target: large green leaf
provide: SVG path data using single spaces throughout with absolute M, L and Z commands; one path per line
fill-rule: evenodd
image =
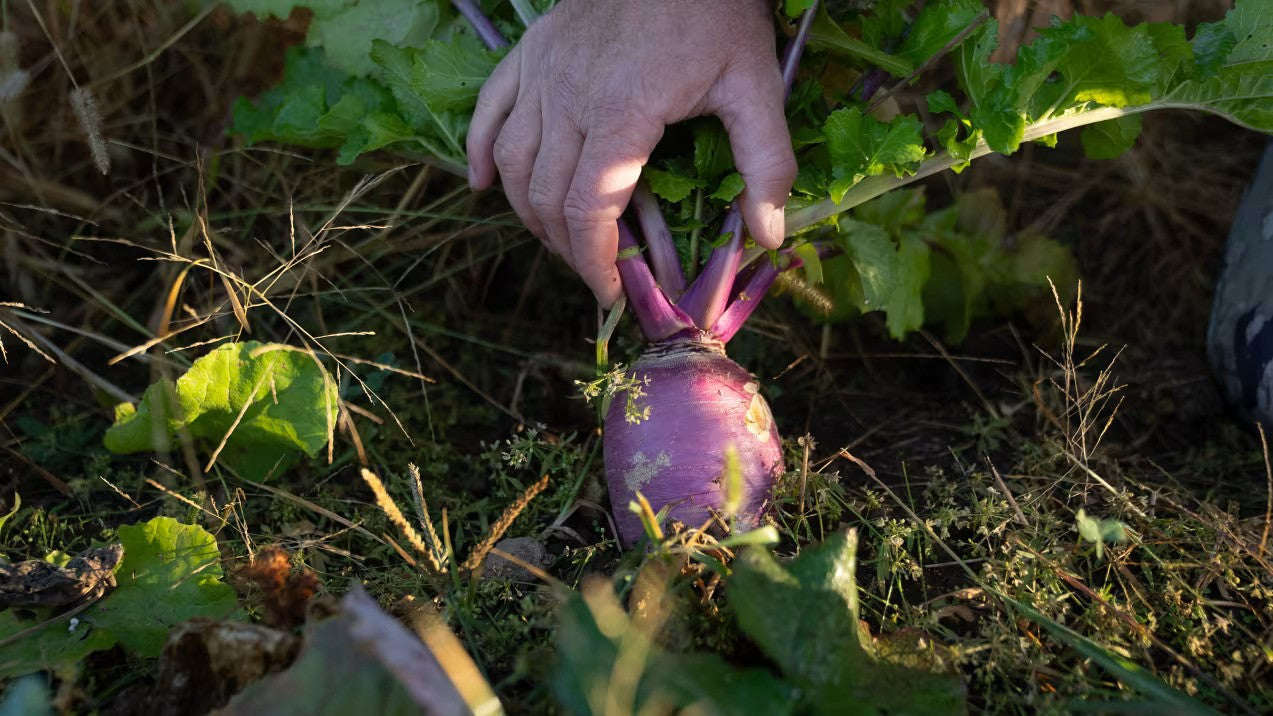
M 0 680 L 44 670 L 57 671 L 73 666 L 91 653 L 113 647 L 118 641 L 112 634 L 87 617 L 82 614 L 73 630 L 64 619 L 57 621 L 0 649 Z M 47 610 L 39 610 L 34 618 L 22 618 L 12 609 L 0 612 L 0 640 L 10 639 L 30 629 L 48 618 Z
M 887 230 L 879 226 L 847 219 L 840 220 L 840 242 L 857 271 L 862 291 L 861 309 L 868 312 L 883 309 L 898 282 L 899 268 L 897 249 Z
M 323 48 L 329 67 L 341 73 L 358 76 L 373 74 L 376 68 L 369 55 L 373 42 L 379 40 L 400 46 L 419 46 L 433 35 L 439 24 L 439 4 L 433 0 L 248 0 L 227 0 L 230 7 L 239 12 L 251 12 L 262 18 L 270 16 L 286 18 L 294 7 L 304 7 L 312 14 L 306 41 L 308 47 Z
M 148 522 L 119 528 L 119 540 L 124 546 L 124 556 L 116 572 L 117 588 L 77 616 L 76 621 L 58 620 L 0 650 L 0 679 L 41 670 L 59 670 L 73 665 L 91 653 L 120 645 L 138 657 L 158 657 L 170 628 L 179 622 L 199 616 L 226 618 L 239 614 L 234 590 L 224 583 L 215 537 L 198 526 L 182 524 L 169 517 L 157 517 Z M 48 610 L 36 610 L 34 618 L 22 618 L 12 609 L 0 613 L 0 641 L 10 638 L 49 618 Z
M 925 156 L 926 152 L 921 135 L 922 127 L 917 118 L 902 115 L 886 124 L 864 114 L 856 107 L 835 111 L 827 118 L 823 129 L 832 165 L 833 179 L 830 189 L 832 199 L 838 201 L 849 187 L 867 177 L 890 173 L 898 176 L 913 172 L 915 167 Z
M 750 549 L 736 562 L 734 575 L 729 582 L 729 599 L 742 629 L 782 671 L 786 679 L 803 689 L 815 713 L 834 714 L 918 713 L 929 714 L 952 714 L 966 711 L 962 684 L 957 677 L 900 666 L 878 656 L 863 639 L 859 628 L 855 571 L 856 535 L 843 533 L 833 535 L 820 545 L 806 549 L 788 564 L 780 565 L 766 550 Z
M 127 404 L 117 409 L 116 423 L 105 433 L 105 447 L 117 453 L 174 450 L 178 431 L 184 431 L 212 450 L 224 443 L 218 458 L 249 479 L 259 480 L 294 463 L 301 453 L 313 456 L 328 442 L 338 408 L 338 392 L 334 381 L 312 355 L 283 346 L 251 342 L 222 345 L 198 360 L 173 384 L 161 382 L 151 386 L 136 409 Z
M 125 648 L 141 656 L 154 657 L 160 653 L 169 629 L 178 623 L 197 616 L 230 617 L 238 610 L 234 590 L 222 581 L 223 576 L 217 544 L 213 535 L 196 525 L 186 525 L 168 517 L 157 517 L 145 523 L 119 527 L 118 536 L 125 550 L 122 564 L 116 575 L 119 587 L 95 607 L 97 617 Z
M 342 148 L 340 163 L 348 163 L 361 152 L 398 142 L 416 142 L 418 149 L 426 146 L 397 116 L 397 108 L 389 91 L 375 80 L 350 76 L 330 69 L 321 50 L 296 47 L 289 50 L 286 56 L 284 82 L 252 101 L 241 98 L 236 102 L 233 112 L 233 130 L 242 135 L 250 145 L 264 140 L 317 148 Z M 383 129 L 388 124 L 400 130 L 388 136 Z
M 793 711 L 796 695 L 795 690 L 761 669 L 738 669 L 713 654 L 685 654 L 668 652 L 649 642 L 649 637 L 623 611 L 609 585 L 598 583 L 585 585 L 584 594 L 572 592 L 561 607 L 557 635 L 557 665 L 554 681 L 556 696 L 567 713 L 580 715 L 608 713 L 607 704 L 634 714 L 658 704 L 658 710 L 721 715 L 746 713 L 783 714 Z M 622 671 L 616 671 L 616 661 L 623 657 Z
M 884 307 L 887 327 L 891 336 L 899 340 L 923 326 L 925 319 L 923 301 L 923 288 L 929 277 L 930 267 L 929 263 L 930 247 L 919 234 L 904 231 L 900 236 L 897 254 L 898 260 L 898 279 Z
M 376 64 L 384 81 L 391 91 L 407 124 L 423 137 L 435 138 L 429 145 L 435 155 L 458 162 L 464 161 L 464 142 L 469 118 L 482 84 L 496 65 L 497 55 L 482 49 L 476 40 L 466 35 L 459 35 L 446 42 L 430 40 L 420 48 L 399 47 L 380 40 L 374 41 L 370 57 Z

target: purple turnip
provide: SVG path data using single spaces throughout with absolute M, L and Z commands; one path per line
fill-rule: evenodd
M 782 445 L 769 408 L 752 376 L 725 355 L 723 344 L 706 332 L 699 335 L 675 338 L 653 345 L 628 371 L 643 386 L 640 402 L 651 407 L 648 417 L 634 424 L 626 419 L 627 402 L 625 394 L 616 395 L 607 413 L 604 440 L 605 469 L 619 533 L 625 545 L 633 542 L 644 532 L 638 516 L 624 508 L 639 490 L 656 510 L 668 507 L 667 517 L 693 527 L 701 527 L 724 502 L 724 455 L 730 445 L 737 450 L 742 476 L 742 496 L 736 527 L 755 528 L 775 481 L 783 472 Z

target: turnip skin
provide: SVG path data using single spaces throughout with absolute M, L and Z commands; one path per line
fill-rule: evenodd
M 725 355 L 721 342 L 702 334 L 687 338 L 677 338 L 653 345 L 631 368 L 628 374 L 647 383 L 637 407 L 650 406 L 650 416 L 634 425 L 626 420 L 627 395 L 619 392 L 612 401 L 605 424 L 604 459 L 611 500 L 622 544 L 629 547 L 644 534 L 639 518 L 626 508 L 639 490 L 656 512 L 670 504 L 669 518 L 697 528 L 724 505 L 723 467 L 725 451 L 731 444 L 737 449 L 743 477 L 743 497 L 735 523 L 740 530 L 757 526 L 770 493 L 783 470 L 781 441 L 768 405 L 760 394 L 758 381 Z

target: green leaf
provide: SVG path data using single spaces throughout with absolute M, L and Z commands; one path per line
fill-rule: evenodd
M 463 162 L 465 137 L 471 113 L 482 85 L 497 63 L 497 55 L 482 49 L 475 39 L 466 35 L 457 35 L 448 43 L 430 40 L 421 48 L 400 48 L 380 40 L 373 42 L 371 58 L 379 67 L 381 76 L 393 95 L 405 121 L 422 139 L 435 155 L 459 163 Z
M 405 75 L 407 88 L 413 99 L 417 98 L 433 112 L 471 112 L 475 105 L 480 89 L 498 63 L 499 55 L 483 48 L 476 39 L 466 35 L 457 35 L 448 42 L 429 40 L 420 48 L 399 49 L 383 41 L 375 41 L 372 52 L 373 58 L 397 75 L 409 64 L 409 74 Z
M 21 638 L 0 650 L 0 680 L 20 676 L 42 670 L 58 671 L 77 664 L 93 652 L 109 649 L 117 643 L 117 639 L 87 615 L 81 614 L 77 627 L 72 631 L 64 620 L 56 621 L 35 633 Z M 0 641 L 12 638 L 49 618 L 48 610 L 39 610 L 34 618 L 20 619 L 15 609 L 0 611 Z
M 998 29 L 997 19 L 991 18 L 975 31 L 968 41 L 962 43 L 955 53 L 956 61 L 956 73 L 959 85 L 968 96 L 974 108 L 987 101 L 993 89 L 999 86 L 1005 66 L 989 59 L 997 47 Z
M 373 41 L 382 40 L 396 46 L 418 47 L 433 35 L 439 24 L 439 6 L 435 3 L 416 0 L 281 0 L 229 0 L 230 7 L 238 12 L 251 12 L 262 18 L 273 16 L 284 20 L 295 7 L 303 7 L 312 13 L 306 40 L 307 47 L 323 49 L 330 68 L 344 74 L 359 76 L 372 74 L 376 68 L 370 57 Z
M 679 202 L 687 198 L 695 188 L 704 188 L 705 182 L 680 173 L 657 169 L 648 165 L 643 170 L 642 175 L 648 183 L 652 192 L 664 199 L 674 203 Z
M 865 115 L 856 107 L 836 110 L 827 119 L 823 128 L 832 165 L 834 179 L 830 187 L 832 199 L 838 202 L 851 186 L 867 177 L 890 173 L 899 176 L 914 172 L 915 166 L 927 154 L 922 139 L 922 125 L 914 116 L 898 116 L 887 124 Z
M 1194 58 L 1194 50 L 1186 38 L 1184 28 L 1170 23 L 1155 23 L 1147 26 L 1147 31 L 1159 57 L 1159 78 L 1153 93 L 1160 94 L 1162 90 L 1173 85 L 1181 80 L 1186 72 L 1191 71 Z
M 886 304 L 898 281 L 899 264 L 896 246 L 888 233 L 882 227 L 845 218 L 840 221 L 838 239 L 855 268 L 860 281 L 862 295 L 861 302 L 863 311 L 880 310 Z
M 1194 70 L 1197 78 L 1205 79 L 1214 75 L 1224 64 L 1236 44 L 1236 39 L 1225 22 L 1214 22 L 1212 23 L 1203 23 L 1198 26 L 1191 44 L 1195 66 Z
M 874 3 L 869 12 L 864 14 L 858 23 L 859 32 L 864 42 L 873 47 L 886 48 L 896 45 L 906 32 L 909 25 L 910 10 L 915 4 L 914 0 L 879 0 Z
M 784 0 L 784 11 L 788 18 L 795 18 L 813 6 L 815 0 Z
M 162 649 L 169 629 L 178 623 L 197 616 L 232 617 L 238 609 L 234 590 L 222 581 L 223 573 L 215 537 L 199 526 L 182 524 L 169 517 L 157 517 L 145 523 L 119 527 L 118 536 L 124 547 L 124 558 L 116 574 L 118 588 L 89 611 L 95 612 L 94 618 L 126 648 L 140 656 L 157 657 Z
M 897 255 L 898 279 L 884 307 L 889 334 L 899 341 L 909 333 L 922 327 L 924 322 L 923 288 L 929 277 L 929 248 L 921 236 L 910 232 L 905 232 L 901 235 Z
M 375 131 L 378 117 L 396 117 L 397 110 L 390 92 L 373 79 L 349 77 L 326 66 L 322 51 L 303 48 L 291 48 L 286 55 L 285 78 L 281 84 L 263 94 L 254 102 L 241 98 L 234 105 L 232 131 L 242 135 L 249 145 L 263 141 L 271 141 L 316 148 L 342 147 L 340 163 L 351 163 L 357 152 L 350 153 L 345 147 L 365 147 L 374 143 L 371 138 L 384 138 Z
M 414 0 L 362 0 L 334 12 L 317 13 L 310 25 L 307 40 L 308 46 L 324 48 L 329 66 L 335 69 L 353 75 L 369 75 L 375 73 L 376 65 L 369 56 L 374 42 L 381 41 L 400 47 L 420 47 L 433 35 L 438 25 L 439 11 L 437 3 Z
M 80 661 L 93 652 L 108 649 L 119 644 L 138 657 L 157 658 L 172 626 L 195 617 L 227 618 L 240 616 L 234 591 L 224 581 L 215 537 L 198 526 L 182 524 L 168 517 L 157 517 L 148 522 L 119 528 L 118 537 L 124 548 L 123 558 L 116 570 L 117 588 L 78 615 L 73 627 L 64 619 L 56 620 L 42 629 L 6 646 L 0 653 L 0 679 L 41 670 L 62 670 Z M 49 618 L 49 610 L 38 610 L 35 619 L 19 619 L 15 609 L 0 612 L 0 640 L 7 639 Z
M 856 535 L 834 534 L 818 546 L 805 549 L 787 565 L 779 565 L 766 550 L 748 549 L 735 563 L 735 573 L 729 581 L 729 598 L 741 628 L 781 670 L 785 679 L 803 689 L 814 713 L 961 713 L 966 710 L 961 682 L 956 678 L 902 667 L 876 657 L 863 643 L 859 629 L 855 572 Z
M 732 201 L 744 190 L 745 186 L 743 179 L 740 174 L 736 172 L 732 172 L 724 177 L 716 191 L 709 196 L 709 198 L 722 200 L 727 202 Z
M 1112 107 L 1130 106 L 1147 102 L 1162 70 L 1162 62 L 1146 24 L 1128 28 L 1121 19 L 1110 13 L 1102 18 L 1078 16 L 1068 23 L 1041 31 L 1043 42 L 1054 40 L 1066 48 L 1054 69 L 1063 79 L 1056 91 L 1060 103 L 1093 102 Z
M 694 153 L 693 161 L 696 175 L 701 180 L 711 182 L 729 173 L 734 167 L 733 158 L 728 136 L 720 122 L 716 120 L 704 120 L 693 123 Z
M 925 317 L 928 322 L 944 324 L 944 337 L 948 344 L 958 344 L 966 337 L 973 318 L 972 304 L 975 297 L 975 285 L 965 289 L 965 283 L 973 283 L 979 280 L 984 281 L 975 271 L 975 264 L 969 264 L 944 251 L 933 251 L 930 256 L 930 276 L 924 287 L 922 297 L 925 307 Z
M 174 384 L 162 382 L 150 386 L 137 410 L 117 412 L 117 422 L 106 431 L 105 446 L 115 453 L 174 450 L 177 430 L 184 430 L 211 449 L 225 441 L 219 459 L 250 480 L 262 480 L 276 468 L 285 469 L 302 453 L 313 456 L 328 442 L 338 406 L 338 392 L 333 380 L 311 355 L 281 346 L 251 342 L 222 345 L 198 360 Z
M 808 42 L 809 48 L 826 50 L 864 60 L 882 68 L 897 77 L 907 77 L 913 70 L 913 64 L 903 59 L 889 54 L 878 48 L 883 44 L 868 38 L 865 42 L 849 35 L 828 15 L 825 2 L 819 7 L 817 16 L 811 27 Z
M 400 117 L 386 113 L 377 113 L 365 117 L 349 135 L 339 149 L 337 164 L 350 165 L 359 155 L 395 144 L 412 142 L 418 139 Z
M 823 275 L 821 261 L 817 247 L 813 244 L 805 243 L 792 247 L 791 252 L 801 259 L 806 280 L 813 285 L 817 285 L 823 283 Z
M 856 208 L 852 213 L 853 219 L 882 227 L 891 234 L 896 234 L 906 228 L 919 226 L 926 218 L 926 199 L 922 188 L 912 188 L 890 192 Z
M 1103 546 L 1108 543 L 1121 543 L 1127 540 L 1126 528 L 1121 521 L 1110 519 L 1094 518 L 1086 514 L 1084 509 L 1080 508 L 1076 515 L 1076 523 L 1079 534 L 1084 540 L 1095 544 L 1098 559 L 1103 555 Z
M 1226 15 L 1224 22 L 1229 32 L 1234 38 L 1236 43 L 1226 59 L 1225 65 L 1231 67 L 1252 63 L 1260 63 L 1267 62 L 1273 53 L 1273 12 L 1266 0 L 1240 0 Z
M 1125 116 L 1084 127 L 1080 136 L 1086 156 L 1093 159 L 1111 159 L 1119 156 L 1134 146 L 1142 125 L 1142 116 L 1138 114 Z
M 941 0 L 926 3 L 915 20 L 896 54 L 917 66 L 928 60 L 946 48 L 954 39 L 977 21 L 987 11 L 980 0 Z
M 943 90 L 937 90 L 926 96 L 926 101 L 928 108 L 931 113 L 939 113 L 946 112 L 954 114 L 961 119 L 964 117 L 953 97 L 947 92 Z

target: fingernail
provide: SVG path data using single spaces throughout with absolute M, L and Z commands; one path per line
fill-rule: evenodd
M 774 243 L 769 248 L 778 248 L 783 242 L 785 235 L 786 228 L 785 221 L 785 207 L 779 207 L 771 213 L 769 223 L 769 235 Z

